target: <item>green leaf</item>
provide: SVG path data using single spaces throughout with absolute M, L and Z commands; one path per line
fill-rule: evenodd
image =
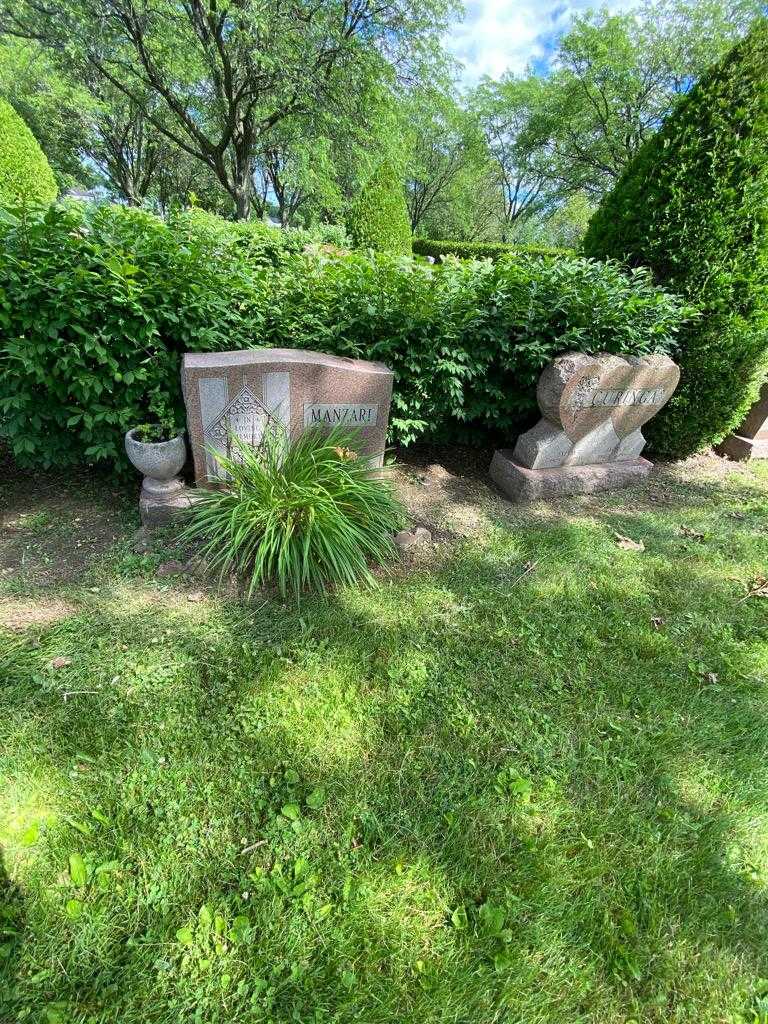
M 207 932 L 210 928 L 213 921 L 213 916 L 210 909 L 207 904 L 202 904 L 198 913 L 198 922 L 200 927 L 203 932 Z
M 324 788 L 315 788 L 306 798 L 306 805 L 312 809 L 319 809 L 325 803 L 325 792 Z
M 111 873 L 119 869 L 120 865 L 120 862 L 116 860 L 111 860 L 109 861 L 103 862 L 95 868 L 95 874 L 98 875 L 105 873 Z
M 75 920 L 81 916 L 83 911 L 83 903 L 78 899 L 69 899 L 65 905 L 65 912 L 70 919 Z
M 88 874 L 85 862 L 80 853 L 71 853 L 69 856 L 69 872 L 72 883 L 79 887 L 85 886 L 87 882 Z
M 183 945 L 188 947 L 193 945 L 194 939 L 194 934 L 191 928 L 187 927 L 182 927 L 176 931 L 176 939 Z
M 452 913 L 450 919 L 454 928 L 458 930 L 466 930 L 468 926 L 468 917 L 466 909 L 464 905 L 459 905 Z
M 315 918 L 317 921 L 321 921 L 328 917 L 331 913 L 333 909 L 333 903 L 327 903 L 322 906 L 317 910 L 315 914 Z
M 484 934 L 491 936 L 498 936 L 502 931 L 504 926 L 505 914 L 505 909 L 490 902 L 486 902 L 480 906 L 478 916 L 481 928 Z
M 305 857 L 300 857 L 295 860 L 293 867 L 293 872 L 294 880 L 297 881 L 306 876 L 309 870 L 309 862 Z
M 233 942 L 238 943 L 245 941 L 250 933 L 250 922 L 248 917 L 244 915 L 237 915 L 234 920 L 230 932 L 230 938 Z
M 290 821 L 295 821 L 300 818 L 301 812 L 298 804 L 294 803 L 287 803 L 281 809 L 281 814 Z
M 79 832 L 83 835 L 88 836 L 92 835 L 94 831 L 93 827 L 89 823 L 76 820 L 71 818 L 67 818 L 68 823 Z
M 514 962 L 512 955 L 507 950 L 503 950 L 494 956 L 494 967 L 497 972 L 504 972 L 510 970 Z
M 21 836 L 21 845 L 28 847 L 34 845 L 38 842 L 40 831 L 40 826 L 39 822 L 35 822 L 24 831 Z
M 110 827 L 112 823 L 108 817 L 97 806 L 89 810 L 93 818 L 106 827 Z

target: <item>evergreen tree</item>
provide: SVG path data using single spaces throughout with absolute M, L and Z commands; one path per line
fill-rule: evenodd
M 584 244 L 588 256 L 624 258 L 631 266 L 648 265 L 659 282 L 689 299 L 701 313 L 683 329 L 680 338 L 681 385 L 671 401 L 649 426 L 648 434 L 655 451 L 680 458 L 720 440 L 736 427 L 755 398 L 766 367 L 768 352 L 768 20 L 760 17 L 744 40 L 704 77 L 655 135 L 643 146 L 592 219 Z
M 58 190 L 52 170 L 39 144 L 23 120 L 6 101 L 0 99 L 0 206 L 11 206 L 27 202 L 50 203 L 56 198 Z
M 410 223 L 403 185 L 391 161 L 383 161 L 363 188 L 349 210 L 347 221 L 347 227 L 354 244 L 358 248 L 398 254 L 407 254 L 411 252 L 411 238 Z

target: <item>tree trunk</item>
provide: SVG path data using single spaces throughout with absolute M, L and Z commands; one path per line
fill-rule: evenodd
M 246 188 L 241 188 L 237 190 L 235 198 L 236 208 L 236 220 L 241 221 L 246 221 L 250 219 L 251 201 L 250 191 Z

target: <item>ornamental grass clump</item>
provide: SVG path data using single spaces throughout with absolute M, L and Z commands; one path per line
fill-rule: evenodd
M 184 541 L 203 541 L 200 554 L 221 577 L 233 571 L 247 581 L 249 597 L 256 588 L 275 580 L 282 595 L 293 594 L 298 598 L 304 590 L 323 590 L 328 584 L 375 583 L 370 566 L 390 560 L 396 554 L 392 534 L 405 524 L 405 508 L 394 495 L 390 482 L 372 467 L 370 458 L 355 453 L 356 435 L 338 427 L 329 433 L 311 429 L 292 441 L 276 428 L 266 431 L 260 448 L 249 447 L 232 436 L 230 457 L 214 454 L 229 478 L 223 490 L 202 490 L 190 513 L 190 519 L 181 536 Z

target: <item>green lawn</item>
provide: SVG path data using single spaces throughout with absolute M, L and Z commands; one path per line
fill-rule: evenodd
M 36 508 L 15 504 L 18 570 L 0 575 L 0 597 L 55 610 L 15 630 L 0 628 L 0 892 L 0 1020 L 74 1024 L 317 1022 L 488 1024 L 768 1021 L 768 723 L 768 598 L 746 597 L 749 584 L 768 571 L 768 465 L 720 478 L 692 470 L 625 494 L 569 502 L 492 522 L 369 592 L 346 591 L 291 607 L 267 598 L 246 605 L 153 576 L 161 555 L 134 555 L 125 536 L 131 516 L 118 510 L 116 541 L 67 580 L 40 585 L 24 568 L 51 530 L 75 551 L 75 528 L 40 497 Z M 614 531 L 645 542 L 644 552 L 621 550 Z

